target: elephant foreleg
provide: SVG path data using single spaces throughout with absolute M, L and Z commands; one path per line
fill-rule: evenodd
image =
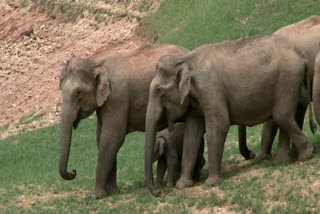
M 224 148 L 224 146 L 228 131 L 230 126 L 227 114 L 225 113 L 212 118 L 206 117 L 206 131 L 207 137 L 208 159 L 208 168 L 209 174 L 206 183 L 207 185 L 214 186 L 219 184 L 221 180 L 221 165 Z M 223 112 L 222 108 L 220 112 Z
M 194 181 L 193 180 L 193 174 L 197 159 L 200 150 L 200 146 L 202 141 L 205 130 L 204 123 L 204 119 L 196 114 L 190 113 L 187 117 L 185 122 L 185 126 L 183 142 L 182 164 L 181 169 L 181 175 L 176 185 L 177 188 L 182 188 L 193 185 Z
M 107 180 L 105 187 L 105 189 L 108 195 L 110 195 L 114 193 L 119 191 L 119 189 L 116 183 L 117 162 L 117 158 L 115 158 L 115 159 L 109 178 Z
M 97 148 L 99 149 L 100 140 L 101 132 L 101 128 L 102 124 L 101 119 L 101 113 L 99 108 L 98 110 L 96 110 L 97 121 L 96 126 L 96 138 Z
M 93 196 L 98 197 L 102 197 L 107 195 L 116 190 L 117 190 L 116 181 L 116 161 L 117 153 L 124 141 L 126 133 L 126 115 L 122 112 L 113 112 L 108 114 L 103 115 L 102 122 L 100 140 L 98 151 L 98 159 L 96 171 L 96 179 L 94 188 L 92 191 Z M 118 118 L 122 116 L 124 118 Z M 117 115 L 117 117 L 114 116 Z
M 199 181 L 200 179 L 201 174 L 201 170 L 205 164 L 206 161 L 204 157 L 203 158 L 204 148 L 204 138 L 202 138 L 202 141 L 200 146 L 200 150 L 198 156 L 197 161 L 194 172 L 194 177 L 192 178 L 196 181 Z

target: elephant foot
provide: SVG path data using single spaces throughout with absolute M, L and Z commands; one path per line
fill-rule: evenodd
M 209 176 L 206 180 L 205 184 L 209 186 L 216 186 L 220 184 L 222 180 L 220 176 Z
M 108 196 L 108 192 L 103 189 L 99 188 L 95 188 L 91 191 L 90 195 L 91 197 L 96 199 L 100 199 L 104 197 Z
M 312 156 L 313 150 L 313 146 L 309 143 L 306 144 L 308 145 L 304 148 L 302 149 L 304 150 L 299 151 L 298 158 L 299 161 L 302 161 L 308 159 Z
M 277 153 L 273 159 L 272 162 L 275 166 L 276 165 L 287 163 L 291 160 L 290 156 L 288 152 L 277 152 Z
M 107 196 L 114 194 L 120 191 L 117 185 L 109 185 L 105 188 L 107 189 L 101 188 L 96 187 L 91 191 L 90 196 L 96 199 L 100 199 Z
M 268 160 L 272 159 L 272 158 L 271 154 L 268 154 L 260 151 L 256 157 L 257 160 Z
M 185 188 L 186 187 L 192 186 L 194 183 L 194 181 L 190 179 L 186 179 L 182 177 L 178 180 L 178 181 L 176 185 L 176 188 L 181 189 Z
M 117 185 L 113 185 L 111 186 L 112 185 L 108 186 L 107 185 L 106 190 L 107 194 L 110 195 L 120 192 L 120 190 Z

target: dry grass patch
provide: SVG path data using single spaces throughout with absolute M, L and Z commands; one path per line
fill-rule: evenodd
M 166 210 L 172 210 L 169 208 L 172 208 L 172 204 L 171 204 L 168 202 L 159 202 L 155 209 L 154 210 L 155 213 L 164 213 L 168 211 Z
M 79 190 L 79 191 L 68 192 L 54 193 L 49 192 L 41 193 L 34 195 L 22 195 L 18 196 L 15 205 L 16 206 L 20 207 L 27 210 L 32 208 L 33 205 L 44 205 L 56 199 L 63 200 L 64 198 L 75 197 L 81 199 L 85 198 L 88 193 L 88 192 L 83 190 Z
M 193 207 L 190 209 L 192 213 L 197 214 L 213 214 L 211 213 L 218 214 L 239 214 L 244 212 L 239 212 L 232 210 L 235 207 L 231 206 L 222 206 L 224 207 L 219 206 L 215 206 L 213 207 L 207 207 L 200 209 L 195 208 L 197 207 Z M 247 212 L 245 213 L 249 213 L 251 212 Z
M 0 194 L 2 195 L 7 193 L 7 189 L 3 188 L 0 188 Z
M 213 187 L 209 189 L 205 189 L 202 184 L 199 185 L 187 188 L 186 187 L 183 191 L 188 197 L 193 198 L 208 198 L 210 197 L 212 193 L 219 192 L 219 197 L 223 194 L 222 192 L 217 189 L 219 188 Z M 216 189 L 215 191 L 213 190 Z

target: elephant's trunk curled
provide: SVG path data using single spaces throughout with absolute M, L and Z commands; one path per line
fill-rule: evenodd
M 75 178 L 76 176 L 76 170 L 71 170 L 71 172 L 67 172 L 68 159 L 69 157 L 71 141 L 72 129 L 72 122 L 71 122 L 66 119 L 63 118 L 65 118 L 63 114 L 62 116 L 61 129 L 61 138 L 60 151 L 59 168 L 59 172 L 61 177 L 66 180 L 71 180 Z

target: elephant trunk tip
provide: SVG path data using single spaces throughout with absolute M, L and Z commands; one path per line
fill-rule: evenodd
M 161 192 L 160 190 L 155 188 L 154 185 L 149 184 L 151 183 L 146 182 L 146 185 L 151 195 L 156 197 L 160 196 Z
M 60 171 L 60 173 L 61 177 L 66 180 L 72 180 L 76 177 L 76 173 L 77 174 L 75 169 L 72 169 L 70 173 L 68 172 L 61 173 Z

